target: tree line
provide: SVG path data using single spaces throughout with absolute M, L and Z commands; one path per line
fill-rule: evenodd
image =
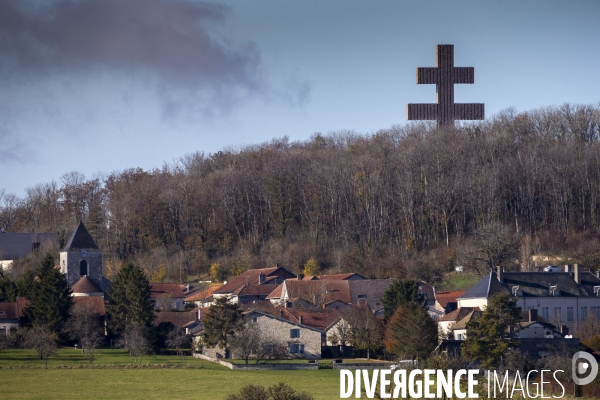
M 546 248 L 573 251 L 584 242 L 597 243 L 600 226 L 600 105 L 566 105 L 519 113 L 509 109 L 485 121 L 439 130 L 431 124 L 413 123 L 363 135 L 350 131 L 316 134 L 304 142 L 290 142 L 286 137 L 262 144 L 220 151 L 214 154 L 194 153 L 154 170 L 131 169 L 90 178 L 74 171 L 55 181 L 28 188 L 24 197 L 0 192 L 0 231 L 60 232 L 63 243 L 80 218 L 105 253 L 107 275 L 111 277 L 127 260 L 143 266 L 151 280 L 186 280 L 189 275 L 207 273 L 215 262 L 225 267 L 230 274 L 278 262 L 298 273 L 309 259 L 314 258 L 324 270 L 360 272 L 370 277 L 396 276 L 405 268 L 419 269 L 417 258 L 435 251 L 437 263 L 451 266 L 464 253 L 475 263 L 478 257 L 469 252 L 468 240 L 489 230 L 507 233 L 501 240 L 525 254 Z M 482 260 L 483 264 L 503 261 L 501 253 Z M 463 245 L 468 249 L 456 252 Z

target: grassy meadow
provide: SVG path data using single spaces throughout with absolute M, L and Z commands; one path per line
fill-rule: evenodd
M 314 395 L 315 399 L 320 400 L 339 398 L 339 372 L 329 369 L 324 369 L 313 371 L 234 371 L 206 361 L 185 357 L 183 361 L 175 356 L 152 356 L 143 358 L 142 365 L 136 367 L 127 353 L 121 350 L 100 350 L 93 368 L 80 351 L 69 349 L 61 349 L 56 356 L 50 357 L 47 370 L 32 350 L 10 350 L 0 353 L 0 398 L 8 399 L 180 399 L 223 400 L 228 394 L 236 392 L 243 386 L 251 383 L 267 386 L 282 381 L 287 383 L 297 390 L 304 390 Z

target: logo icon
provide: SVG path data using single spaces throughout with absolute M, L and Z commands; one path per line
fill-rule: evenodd
M 595 359 L 590 353 L 579 351 L 573 355 L 572 362 L 572 375 L 574 383 L 578 385 L 585 385 L 591 383 L 596 377 L 598 373 L 598 364 Z M 586 377 L 580 377 L 582 376 L 589 373 Z

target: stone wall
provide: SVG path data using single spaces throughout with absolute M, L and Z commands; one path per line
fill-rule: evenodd
M 253 312 L 245 316 L 250 324 L 257 323 L 262 335 L 270 340 L 282 342 L 287 344 L 288 350 L 292 344 L 304 345 L 304 353 L 289 354 L 292 358 L 321 359 L 321 338 L 322 332 L 313 328 L 298 324 L 276 317 L 258 312 Z M 291 337 L 291 329 L 299 329 L 300 333 L 299 337 L 295 338 Z
M 207 356 L 202 354 L 194 353 L 192 357 L 202 359 L 224 366 L 233 370 L 316 370 L 319 368 L 318 363 L 308 363 L 304 364 L 296 363 L 283 363 L 261 364 L 250 363 L 248 364 L 235 364 Z

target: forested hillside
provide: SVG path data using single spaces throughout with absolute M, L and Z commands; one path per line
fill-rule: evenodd
M 29 188 L 24 198 L 0 192 L 0 230 L 8 232 L 35 231 L 68 233 L 81 218 L 105 253 L 106 273 L 110 276 L 124 260 L 140 263 L 153 280 L 177 280 L 208 272 L 211 265 L 217 262 L 232 274 L 278 262 L 296 272 L 313 256 L 328 271 L 356 271 L 368 276 L 395 276 L 407 272 L 434 281 L 437 275 L 429 267 L 451 268 L 456 263 L 482 268 L 500 263 L 515 265 L 516 259 L 532 269 L 530 256 L 543 251 L 567 255 L 590 266 L 596 263 L 600 222 L 600 106 L 566 105 L 518 114 L 509 110 L 485 121 L 439 132 L 432 125 L 410 124 L 367 135 L 344 132 L 316 134 L 306 142 L 291 143 L 285 138 L 262 144 L 210 154 L 194 153 L 154 171 L 132 169 L 89 180 L 75 171 L 54 181 Z

